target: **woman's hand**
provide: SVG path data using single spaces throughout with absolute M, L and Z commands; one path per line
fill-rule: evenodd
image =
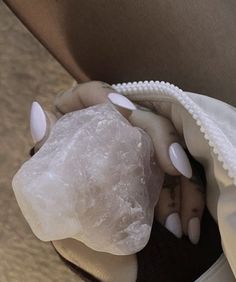
M 193 244 L 197 244 L 200 237 L 200 222 L 205 205 L 204 182 L 199 174 L 201 168 L 197 162 L 193 160 L 191 156 L 188 157 L 181 144 L 181 139 L 178 135 L 172 123 L 167 119 L 151 112 L 138 109 L 133 103 L 123 96 L 114 94 L 115 90 L 108 84 L 101 82 L 94 81 L 75 85 L 70 90 L 58 95 L 55 100 L 56 116 L 48 112 L 44 112 L 37 102 L 33 102 L 31 113 L 31 130 L 32 136 L 35 142 L 35 150 L 39 149 L 47 139 L 51 129 L 56 122 L 56 118 L 66 113 L 102 103 L 109 99 L 117 108 L 130 122 L 133 125 L 141 128 L 147 132 L 153 141 L 156 157 L 161 168 L 166 174 L 165 181 L 155 211 L 155 218 L 171 232 L 177 237 L 181 238 L 183 234 L 187 235 Z M 191 158 L 191 165 L 189 159 L 189 158 Z

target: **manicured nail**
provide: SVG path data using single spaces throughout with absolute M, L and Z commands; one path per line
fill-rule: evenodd
M 167 229 L 172 233 L 178 238 L 181 238 L 182 236 L 182 230 L 180 218 L 178 213 L 171 213 L 167 218 L 165 224 L 166 229 Z
M 192 176 L 192 168 L 189 160 L 186 153 L 185 152 L 181 145 L 177 143 L 173 143 L 169 148 L 169 155 L 173 165 L 181 174 L 188 178 L 191 178 Z
M 190 240 L 193 244 L 197 244 L 199 242 L 200 236 L 200 219 L 196 217 L 195 217 L 191 219 L 188 224 L 188 235 Z
M 38 102 L 33 102 L 31 107 L 30 120 L 30 124 L 31 134 L 34 142 L 36 143 L 42 140 L 44 137 L 46 133 L 47 124 L 46 115 L 42 108 Z
M 117 93 L 111 93 L 108 95 L 108 99 L 115 105 L 132 111 L 137 109 L 136 108 L 136 107 L 129 99 L 122 95 Z

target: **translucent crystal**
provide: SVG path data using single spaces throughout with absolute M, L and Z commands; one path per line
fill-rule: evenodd
M 29 160 L 24 163 L 13 179 L 13 188 L 21 210 L 36 236 L 42 240 L 47 241 L 71 237 L 79 240 L 95 250 L 121 255 L 135 253 L 144 247 L 149 238 L 153 219 L 154 207 L 158 198 L 163 179 L 163 174 L 153 160 L 153 147 L 149 137 L 143 130 L 131 126 L 112 105 L 108 103 L 67 114 L 57 121 L 48 139 L 41 149 Z

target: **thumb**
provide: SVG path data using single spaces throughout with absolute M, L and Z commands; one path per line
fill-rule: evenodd
M 44 111 L 40 104 L 36 101 L 32 103 L 30 115 L 30 129 L 32 138 L 35 145 L 34 150 L 34 152 L 38 150 L 39 150 L 48 138 L 49 134 L 50 134 L 51 130 L 56 122 L 57 118 L 56 117 L 53 113 L 46 111 Z

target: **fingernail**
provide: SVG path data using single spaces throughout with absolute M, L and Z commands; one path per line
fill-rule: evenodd
M 200 222 L 199 218 L 195 217 L 191 219 L 188 224 L 188 235 L 190 240 L 193 244 L 197 244 L 199 242 L 200 236 Z
M 178 213 L 171 213 L 167 218 L 165 224 L 166 229 L 167 229 L 172 233 L 178 238 L 181 238 L 182 236 L 182 230 L 180 218 Z
M 173 143 L 169 148 L 169 155 L 173 165 L 181 174 L 188 178 L 191 178 L 192 176 L 192 168 L 189 160 L 186 153 L 185 152 L 181 145 L 177 143 Z
M 136 107 L 129 99 L 122 95 L 117 93 L 111 93 L 108 95 L 108 99 L 115 105 L 132 111 L 132 110 L 136 110 Z
M 46 119 L 46 115 L 42 108 L 38 102 L 33 102 L 31 107 L 30 120 L 30 124 L 31 134 L 34 142 L 36 143 L 42 140 L 44 137 L 46 133 L 47 123 Z

